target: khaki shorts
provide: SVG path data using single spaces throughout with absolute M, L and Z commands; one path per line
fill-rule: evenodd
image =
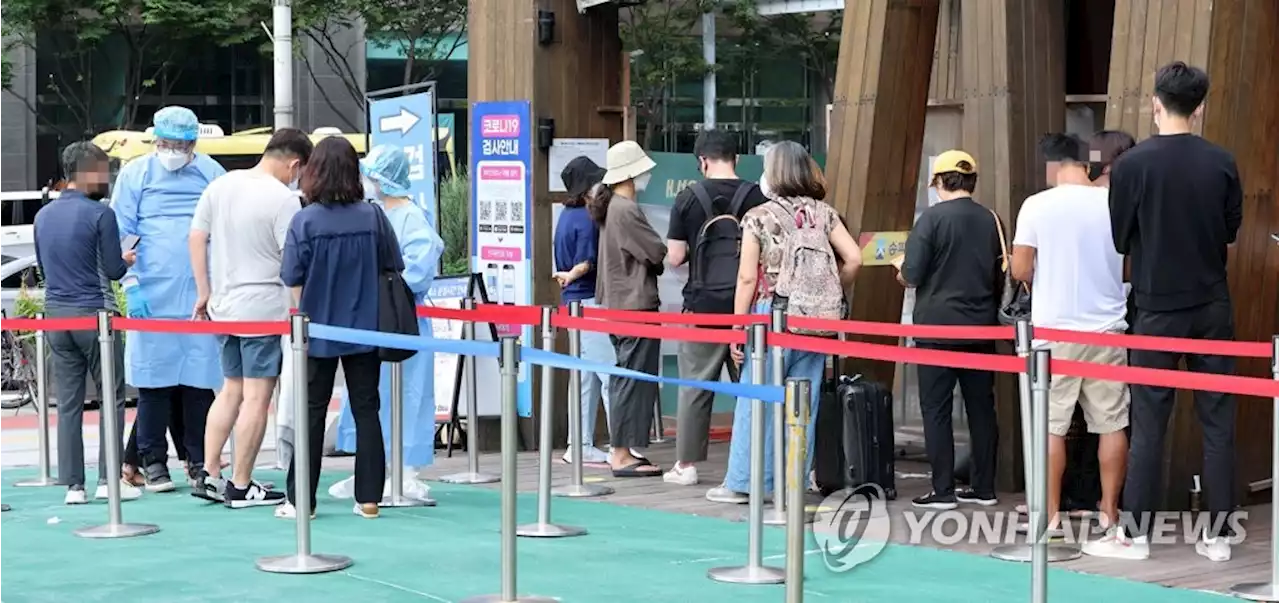
M 1080 404 L 1090 433 L 1101 434 L 1113 433 L 1128 427 L 1130 401 L 1128 385 L 1122 382 L 1106 381 L 1056 374 L 1052 377 L 1049 395 L 1049 431 L 1052 435 L 1065 436 L 1070 428 L 1076 404 Z M 1068 360 L 1120 366 L 1128 365 L 1126 349 L 1060 342 L 1051 344 L 1052 358 L 1056 360 Z

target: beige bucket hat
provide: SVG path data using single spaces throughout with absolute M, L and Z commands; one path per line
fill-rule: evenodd
M 637 177 L 654 169 L 656 164 L 635 141 L 624 141 L 612 146 L 607 152 L 606 161 L 607 171 L 602 181 L 606 185 L 614 185 Z

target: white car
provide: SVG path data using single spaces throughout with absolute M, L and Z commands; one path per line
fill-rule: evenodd
M 44 291 L 39 282 L 36 272 L 36 257 L 33 252 L 29 255 L 15 257 L 10 247 L 6 245 L 0 255 L 0 302 L 0 307 L 6 317 L 13 317 L 17 315 L 15 311 L 16 303 L 24 283 L 25 283 L 28 296 L 42 300 L 44 295 Z

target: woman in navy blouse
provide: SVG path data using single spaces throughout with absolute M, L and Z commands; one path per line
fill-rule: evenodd
M 373 331 L 378 330 L 378 275 L 383 271 L 403 271 L 404 265 L 399 245 L 388 221 L 379 206 L 365 202 L 357 153 L 347 140 L 332 136 L 318 143 L 302 174 L 301 189 L 307 205 L 292 219 L 285 243 L 281 276 L 285 285 L 291 287 L 300 312 L 307 314 L 313 323 Z M 342 364 L 357 434 L 355 466 L 355 514 L 370 518 L 376 517 L 383 490 L 386 463 L 379 417 L 379 358 L 373 346 L 312 339 L 308 348 L 308 414 L 312 515 L 321 465 L 325 423 L 338 364 Z M 289 504 L 279 507 L 275 515 L 285 518 L 295 517 L 294 464 L 287 478 Z

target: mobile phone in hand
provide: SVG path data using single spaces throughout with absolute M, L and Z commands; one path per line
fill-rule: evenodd
M 127 235 L 122 241 L 122 249 L 127 251 L 135 249 L 140 241 L 140 237 L 137 235 Z

